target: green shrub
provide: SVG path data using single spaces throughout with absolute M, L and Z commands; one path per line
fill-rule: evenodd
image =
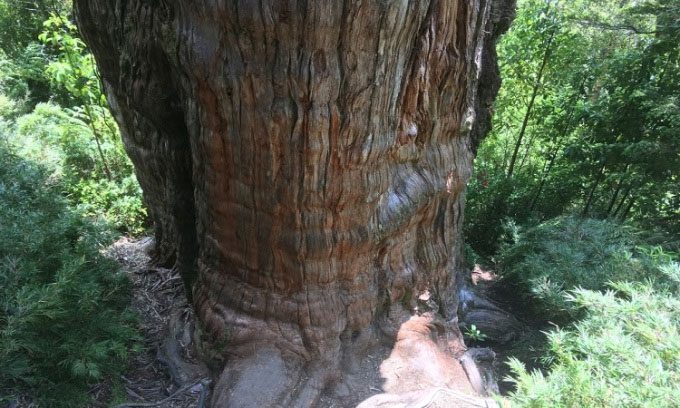
M 536 371 L 529 373 L 518 360 L 511 360 L 512 375 L 510 380 L 516 383 L 517 389 L 510 397 L 514 406 L 555 408 L 564 407 L 676 407 L 680 405 L 680 309 L 678 285 L 680 281 L 680 265 L 672 263 L 660 268 L 673 283 L 664 289 L 654 289 L 650 283 L 615 283 L 605 292 L 578 289 L 568 299 L 584 311 L 587 316 L 570 330 L 557 330 L 549 334 L 551 368 L 548 376 Z
M 4 118 L 8 118 L 14 115 L 15 110 L 16 106 L 15 102 L 13 101 L 4 94 L 0 93 L 0 120 L 4 120 Z
M 65 109 L 55 104 L 37 104 L 34 111 L 17 119 L 11 141 L 21 155 L 43 164 L 52 172 L 52 176 L 62 181 L 72 202 L 80 208 L 88 216 L 102 218 L 108 223 L 123 232 L 136 234 L 143 232 L 146 219 L 146 211 L 142 203 L 142 195 L 141 190 L 133 174 L 133 168 L 123 149 L 122 145 L 117 134 L 109 134 L 99 140 L 99 146 L 80 108 Z M 98 121 L 113 121 L 103 115 L 109 113 L 99 112 Z
M 45 407 L 72 407 L 86 405 L 89 384 L 107 378 L 115 380 L 124 367 L 130 350 L 135 348 L 139 339 L 135 326 L 135 318 L 129 309 L 129 282 L 118 269 L 115 262 L 102 256 L 99 249 L 112 238 L 103 228 L 93 225 L 68 208 L 54 179 L 46 178 L 46 172 L 0 147 L 0 362 L 0 401 L 6 401 L 18 392 L 26 392 L 35 397 Z
M 15 103 L 10 118 L 30 112 L 38 102 L 49 100 L 54 94 L 51 89 L 50 80 L 45 72 L 51 57 L 47 55 L 43 46 L 36 42 L 32 42 L 10 59 L 0 51 L 0 91 Z
M 515 187 L 513 180 L 502 177 L 488 177 L 485 172 L 481 172 L 467 184 L 466 213 L 464 228 L 465 242 L 478 254 L 486 257 L 490 257 L 497 253 L 506 232 L 506 225 L 509 219 L 513 219 L 516 215 L 511 212 L 511 197 Z
M 85 214 L 91 216 L 103 216 L 104 220 L 120 231 L 133 234 L 141 234 L 144 230 L 144 221 L 146 217 L 146 210 L 141 201 L 142 193 L 134 174 L 117 181 L 110 181 L 106 179 L 91 180 L 83 179 L 68 188 L 79 198 L 80 203 L 77 207 Z
M 643 249 L 634 229 L 607 220 L 585 219 L 573 217 L 560 217 L 531 228 L 519 235 L 515 243 L 506 247 L 501 253 L 500 262 L 504 284 L 511 286 L 528 297 L 527 301 L 538 315 L 557 323 L 567 323 L 577 317 L 578 310 L 564 298 L 568 291 L 578 288 L 601 290 L 611 281 L 641 281 L 661 276 L 650 252 Z
M 9 142 L 19 154 L 48 168 L 52 177 L 60 179 L 71 202 L 79 207 L 88 216 L 103 219 L 122 232 L 137 234 L 145 229 L 147 218 L 140 189 L 133 175 L 133 167 L 123 148 L 117 126 L 108 109 L 93 59 L 82 40 L 78 38 L 76 28 L 65 13 L 68 8 L 50 7 L 51 12 L 63 11 L 61 15 L 50 13 L 47 21 L 38 25 L 43 33 L 33 37 L 42 43 L 30 42 L 9 57 L 0 49 L 0 131 L 3 143 Z M 5 4 L 0 0 L 0 9 Z

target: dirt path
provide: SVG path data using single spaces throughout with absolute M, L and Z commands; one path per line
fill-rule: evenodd
M 197 357 L 191 354 L 192 347 L 187 347 L 192 333 L 181 333 L 176 341 L 168 342 L 173 336 L 168 329 L 172 319 L 181 320 L 182 327 L 192 327 L 193 313 L 187 304 L 181 279 L 178 274 L 169 269 L 150 266 L 148 252 L 154 241 L 150 238 L 143 238 L 138 240 L 122 237 L 109 248 L 109 255 L 120 263 L 131 280 L 133 287 L 132 309 L 140 316 L 140 327 L 143 338 L 144 351 L 134 355 L 129 368 L 122 378 L 128 404 L 121 404 L 117 407 L 149 406 L 153 402 L 159 407 L 178 408 L 199 407 L 207 397 L 208 387 L 206 383 L 201 381 L 206 373 L 198 371 L 189 375 L 175 365 L 180 364 L 188 364 L 191 368 L 200 367 Z M 107 386 L 101 385 L 101 390 L 93 389 L 95 398 L 98 391 L 105 397 Z

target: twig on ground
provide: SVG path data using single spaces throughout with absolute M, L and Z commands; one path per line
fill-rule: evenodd
M 209 389 L 207 383 L 204 383 L 198 400 L 197 407 L 198 408 L 205 408 L 205 406 L 207 399 Z
M 150 407 L 159 406 L 176 398 L 190 389 L 197 385 L 201 384 L 203 389 L 207 387 L 211 380 L 204 378 L 198 381 L 192 382 L 182 387 L 166 398 L 155 402 L 142 403 L 134 402 L 126 402 L 118 405 L 113 408 L 121 408 L 144 407 Z

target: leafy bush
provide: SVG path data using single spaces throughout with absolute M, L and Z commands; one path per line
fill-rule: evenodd
M 517 242 L 505 248 L 500 257 L 502 276 L 506 284 L 515 287 L 519 293 L 523 293 L 530 297 L 530 303 L 538 314 L 557 323 L 565 323 L 573 320 L 579 311 L 564 298 L 568 291 L 578 288 L 597 290 L 604 289 L 609 281 L 641 281 L 660 276 L 650 252 L 645 251 L 636 237 L 637 232 L 633 228 L 605 220 L 587 219 L 572 217 L 560 217 L 534 227 L 519 235 Z
M 96 180 L 82 179 L 68 187 L 77 196 L 80 203 L 77 208 L 86 214 L 92 216 L 102 215 L 108 223 L 120 231 L 133 234 L 141 234 L 144 230 L 144 224 L 146 216 L 146 210 L 142 202 L 142 194 L 141 189 L 134 175 L 132 174 L 118 181 L 111 181 L 104 178 Z
M 53 93 L 49 78 L 46 73 L 51 57 L 45 51 L 43 46 L 34 41 L 24 48 L 20 54 L 11 59 L 0 53 L 0 92 L 13 101 L 13 110 L 8 112 L 2 114 L 11 118 L 30 112 L 38 102 L 49 100 Z
M 52 86 L 53 92 L 63 106 L 81 106 L 87 109 L 95 106 L 106 107 L 106 103 L 100 83 L 93 57 L 89 52 L 86 45 L 78 36 L 78 29 L 68 18 L 65 14 L 57 14 L 51 13 L 49 18 L 43 24 L 44 31 L 38 37 L 47 48 L 55 53 L 55 57 L 46 68 L 46 74 Z
M 12 116 L 15 110 L 16 104 L 6 96 L 0 92 L 0 119 Z
M 488 257 L 496 253 L 501 245 L 505 231 L 505 224 L 516 215 L 511 213 L 512 202 L 511 197 L 515 187 L 513 180 L 502 177 L 490 177 L 486 172 L 481 171 L 468 184 L 467 190 L 466 213 L 464 229 L 465 241 L 476 253 Z
M 31 392 L 44 406 L 57 407 L 83 406 L 86 402 L 89 383 L 106 378 L 116 379 L 126 363 L 126 358 L 139 339 L 135 326 L 135 318 L 127 308 L 129 301 L 129 283 L 113 261 L 102 256 L 98 249 L 112 237 L 101 228 L 89 223 L 68 208 L 56 184 L 48 178 L 46 172 L 0 148 L 0 362 L 0 401 L 6 401 L 18 392 Z
M 0 50 L 14 57 L 18 54 L 39 35 L 42 29 L 42 23 L 48 18 L 51 11 L 64 13 L 73 7 L 70 0 L 34 0 L 28 1 L 6 0 L 0 0 Z
M 529 373 L 518 360 L 511 360 L 512 379 L 518 387 L 510 397 L 516 406 L 529 407 L 677 407 L 680 400 L 680 306 L 678 286 L 680 282 L 680 265 L 672 263 L 662 267 L 666 275 L 674 281 L 674 289 L 656 289 L 647 283 L 617 283 L 611 285 L 611 289 L 603 293 L 581 289 L 574 291 L 569 298 L 576 306 L 585 310 L 586 318 L 575 325 L 572 330 L 558 330 L 549 334 L 551 369 L 547 376 L 538 371 Z
M 142 194 L 133 174 L 133 167 L 124 150 L 116 124 L 108 109 L 93 59 L 82 40 L 78 38 L 76 28 L 65 14 L 48 13 L 50 17 L 41 25 L 43 32 L 38 36 L 42 44 L 32 42 L 10 60 L 0 51 L 0 130 L 21 155 L 46 166 L 51 172 L 51 177 L 61 181 L 71 202 L 79 207 L 80 211 L 93 218 L 101 218 L 122 232 L 137 234 L 143 232 L 147 220 L 146 211 L 142 202 Z M 50 11 L 67 10 L 54 6 Z M 50 103 L 36 103 L 50 99 Z
M 141 190 L 133 174 L 132 166 L 117 135 L 110 135 L 98 142 L 81 111 L 77 109 L 66 109 L 53 104 L 41 104 L 37 105 L 34 111 L 17 119 L 11 141 L 21 155 L 42 163 L 52 171 L 52 176 L 62 180 L 70 199 L 88 216 L 101 217 L 120 231 L 132 233 L 142 233 L 146 219 L 146 211 L 142 203 L 142 195 Z M 111 120 L 102 116 L 98 120 L 102 121 Z

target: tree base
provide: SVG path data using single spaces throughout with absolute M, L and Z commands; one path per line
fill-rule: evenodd
M 340 354 L 348 357 L 338 359 L 327 356 L 311 362 L 305 362 L 302 357 L 278 349 L 272 345 L 253 346 L 251 352 L 242 357 L 228 358 L 214 386 L 211 406 L 216 408 L 344 406 L 379 407 L 393 407 L 406 406 L 425 399 L 450 401 L 455 398 L 458 406 L 490 406 L 487 400 L 478 396 L 459 360 L 465 352 L 462 336 L 455 322 L 445 322 L 431 312 L 412 316 L 400 306 L 396 313 L 391 313 L 391 321 L 376 325 L 381 327 L 365 331 L 346 345 Z

